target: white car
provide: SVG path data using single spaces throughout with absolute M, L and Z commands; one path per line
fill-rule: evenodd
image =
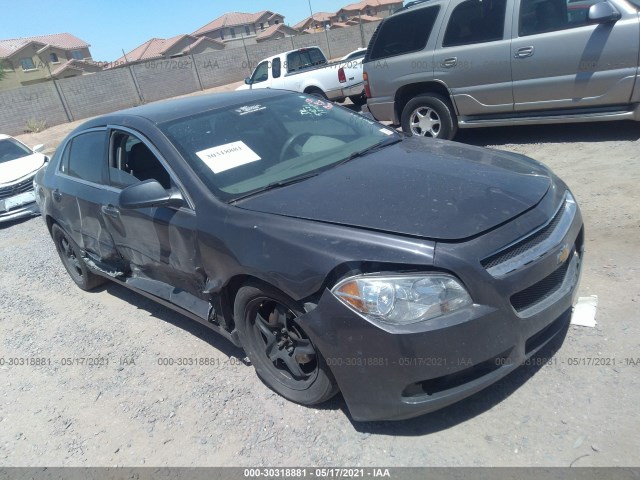
M 367 49 L 368 48 L 358 48 L 358 49 L 350 53 L 343 57 L 342 57 L 340 61 L 348 61 L 360 59 L 363 59 L 366 53 Z
M 39 145 L 31 149 L 14 138 L 7 135 L 0 134 L 0 223 L 30 216 L 38 215 L 40 211 L 36 201 L 33 182 L 36 172 L 48 162 L 48 157 L 41 153 L 45 145 Z

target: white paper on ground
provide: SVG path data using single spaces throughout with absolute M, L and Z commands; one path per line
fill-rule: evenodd
M 595 319 L 598 302 L 598 298 L 596 294 L 588 297 L 579 297 L 578 301 L 574 308 L 570 323 L 574 325 L 594 328 L 597 323 Z
M 262 159 L 242 141 L 235 142 L 210 148 L 202 151 L 196 152 L 197 156 L 216 174 Z

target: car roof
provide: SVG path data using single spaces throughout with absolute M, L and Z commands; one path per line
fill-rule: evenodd
M 110 123 L 117 123 L 125 117 L 135 117 L 144 118 L 156 124 L 187 117 L 208 111 L 240 104 L 246 104 L 293 93 L 288 91 L 272 89 L 257 89 L 222 93 L 206 94 L 156 102 L 126 109 L 96 118 L 79 127 L 82 129 L 91 128 L 92 126 L 103 125 Z

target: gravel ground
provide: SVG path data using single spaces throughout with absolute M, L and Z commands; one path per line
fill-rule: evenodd
M 572 188 L 582 208 L 586 224 L 586 260 L 579 294 L 599 296 L 597 328 L 570 327 L 565 340 L 549 346 L 537 358 L 554 358 L 549 365 L 525 365 L 495 385 L 462 402 L 432 414 L 402 422 L 353 423 L 340 395 L 321 408 L 306 408 L 291 403 L 271 392 L 241 360 L 242 352 L 203 327 L 114 283 L 88 294 L 74 287 L 60 262 L 41 218 L 0 226 L 0 358 L 45 358 L 44 365 L 0 366 L 0 466 L 308 466 L 638 466 L 637 433 L 640 429 L 639 340 L 640 264 L 639 241 L 640 125 L 633 123 L 602 124 L 477 130 L 462 132 L 457 140 L 528 154 L 550 165 Z M 23 138 L 29 143 L 58 143 L 68 125 Z M 208 358 L 208 366 L 160 366 L 159 358 Z M 108 364 L 84 366 L 76 362 L 86 357 L 108 359 Z M 615 365 L 587 365 L 595 356 Z

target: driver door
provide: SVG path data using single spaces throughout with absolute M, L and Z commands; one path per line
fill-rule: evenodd
M 102 206 L 104 223 L 110 234 L 117 251 L 127 266 L 129 271 L 126 283 L 146 291 L 180 306 L 205 319 L 208 315 L 208 302 L 203 293 L 206 277 L 201 267 L 197 239 L 197 227 L 195 211 L 180 184 L 160 154 L 148 140 L 133 131 L 113 128 L 110 132 L 108 177 L 112 193 L 110 201 Z M 179 189 L 185 201 L 181 208 L 167 207 L 128 209 L 119 208 L 119 194 L 127 186 L 150 179 L 156 180 L 166 189 Z

